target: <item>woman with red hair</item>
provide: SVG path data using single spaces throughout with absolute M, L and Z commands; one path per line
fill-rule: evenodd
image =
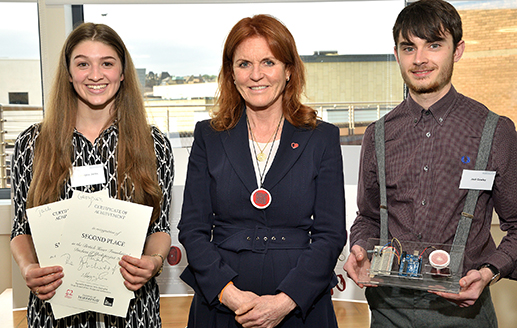
M 225 42 L 222 67 L 219 76 L 219 95 L 213 119 L 197 123 L 187 174 L 179 237 L 186 250 L 189 264 L 180 277 L 195 290 L 187 327 L 337 327 L 330 291 L 337 281 L 333 272 L 338 257 L 346 241 L 343 170 L 338 127 L 318 120 L 316 111 L 302 104 L 300 99 L 305 83 L 304 67 L 291 34 L 283 24 L 271 16 L 259 15 L 239 21 L 232 29 Z

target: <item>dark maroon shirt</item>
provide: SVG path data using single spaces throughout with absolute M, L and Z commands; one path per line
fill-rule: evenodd
M 388 222 L 390 238 L 395 237 L 400 240 L 452 244 L 458 223 L 468 191 L 459 189 L 460 180 L 464 169 L 474 170 L 480 139 L 488 111 L 484 105 L 460 94 L 452 87 L 448 93 L 426 111 L 410 97 L 386 115 L 385 131 L 387 196 L 389 216 Z M 464 273 L 484 263 L 494 264 L 500 271 L 503 278 L 516 269 L 517 253 L 517 134 L 512 120 L 500 116 L 495 133 L 487 170 L 497 172 L 492 190 L 480 192 L 465 252 Z M 358 186 L 358 215 L 350 231 L 350 248 L 356 243 L 366 249 L 367 238 L 379 238 L 379 189 L 374 139 L 374 123 L 366 129 L 363 141 Z M 499 217 L 501 230 L 508 232 L 497 249 L 490 233 L 490 228 L 494 207 Z

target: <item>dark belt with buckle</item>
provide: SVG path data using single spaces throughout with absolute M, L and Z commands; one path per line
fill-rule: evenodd
M 300 229 L 277 229 L 257 226 L 256 228 L 251 229 L 223 226 L 217 226 L 213 231 L 212 242 L 220 248 L 236 252 L 247 250 L 258 253 L 264 253 L 271 249 L 277 250 L 284 249 L 306 249 L 310 243 L 310 237 L 308 232 Z

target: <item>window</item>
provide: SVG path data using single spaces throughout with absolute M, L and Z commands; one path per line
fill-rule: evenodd
M 18 3 L 0 2 L 0 51 L 0 104 L 20 103 L 10 101 L 11 94 L 16 93 L 23 92 L 27 93 L 29 102 L 23 103 L 41 107 L 42 103 L 39 46 L 37 3 Z
M 0 2 L 0 108 L 2 120 L 0 124 L 0 153 L 8 155 L 0 157 L 0 187 L 5 189 L 9 184 L 10 166 L 9 161 L 12 147 L 17 136 L 31 124 L 40 121 L 42 117 L 42 102 L 41 79 L 38 26 L 38 12 L 36 3 L 26 3 Z
M 283 3 L 234 3 L 147 5 L 84 5 L 84 19 L 88 22 L 104 23 L 115 29 L 121 36 L 129 50 L 137 68 L 145 72 L 144 93 L 149 116 L 152 122 L 172 136 L 175 147 L 190 147 L 192 133 L 195 123 L 199 120 L 208 118 L 217 88 L 216 78 L 219 72 L 222 50 L 226 36 L 233 25 L 243 18 L 262 13 L 273 15 L 284 23 L 293 35 L 297 43 L 298 51 L 307 67 L 306 103 L 317 109 L 320 117 L 342 127 L 342 143 L 359 143 L 366 125 L 398 104 L 403 98 L 403 83 L 393 55 L 393 45 L 391 29 L 397 15 L 404 5 L 403 0 L 379 1 L 346 1 Z M 138 17 L 138 24 L 131 20 L 126 17 Z

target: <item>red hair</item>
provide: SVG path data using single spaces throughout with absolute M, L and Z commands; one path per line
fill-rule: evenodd
M 290 78 L 283 92 L 282 105 L 284 117 L 292 124 L 298 127 L 315 128 L 317 124 L 317 115 L 315 110 L 302 104 L 300 99 L 305 87 L 305 69 L 302 61 L 298 54 L 293 36 L 283 24 L 272 16 L 264 15 L 258 15 L 240 20 L 232 29 L 227 37 L 224 47 L 221 71 L 218 78 L 219 88 L 219 93 L 216 105 L 218 109 L 211 121 L 212 127 L 219 131 L 229 130 L 235 126 L 241 117 L 245 102 L 233 83 L 233 60 L 236 49 L 246 39 L 259 36 L 265 38 L 275 58 L 282 62 L 290 73 Z

